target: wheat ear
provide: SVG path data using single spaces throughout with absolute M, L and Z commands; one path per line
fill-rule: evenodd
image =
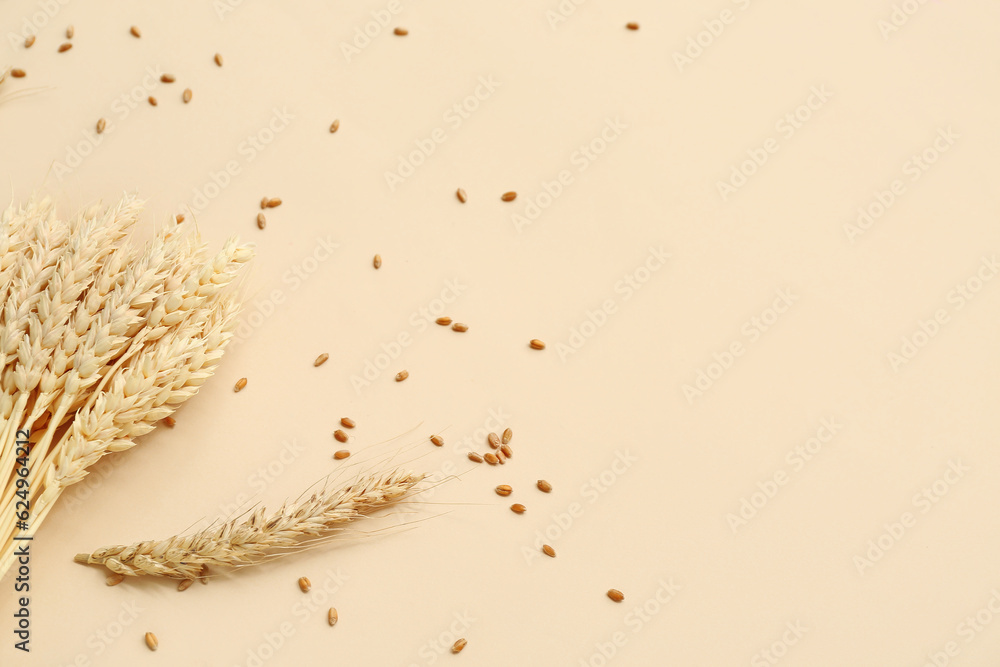
M 262 506 L 245 518 L 236 518 L 191 534 L 158 541 L 145 541 L 126 546 L 105 547 L 88 554 L 78 554 L 74 559 L 77 563 L 102 565 L 112 572 L 128 576 L 148 575 L 173 578 L 196 579 L 208 566 L 245 567 L 316 546 L 337 535 L 351 523 L 391 506 L 412 495 L 424 476 L 396 469 L 386 473 L 366 475 L 345 487 L 326 486 L 306 497 L 284 505 L 270 515 Z

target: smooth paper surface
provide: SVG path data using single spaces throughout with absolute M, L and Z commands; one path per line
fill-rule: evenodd
M 241 326 L 216 375 L 176 414 L 176 428 L 159 428 L 67 491 L 31 544 L 31 654 L 14 650 L 15 573 L 0 581 L 0 663 L 7 665 L 508 665 L 993 666 L 1000 658 L 997 453 L 1000 289 L 996 175 L 1000 5 L 986 1 L 919 0 L 835 3 L 481 2 L 88 2 L 8 0 L 2 6 L 0 61 L 27 73 L 0 86 L 0 173 L 17 203 L 37 190 L 55 197 L 62 215 L 136 191 L 147 204 L 136 242 L 180 212 L 193 217 L 213 247 L 234 234 L 257 245 L 257 258 L 240 285 L 248 300 Z M 334 544 L 178 591 L 174 582 L 146 579 L 108 588 L 101 569 L 72 563 L 75 553 L 183 533 L 261 503 L 274 508 L 332 472 L 341 478 L 395 464 L 434 475 L 431 493 Z M 486 434 L 511 427 L 514 458 L 501 467 L 470 463 L 466 451 L 487 452 Z M 261 231 L 256 223 L 261 197 L 281 197 Z M 358 422 L 343 446 L 331 436 L 344 415 Z M 433 323 L 441 315 L 469 325 L 464 334 Z M 74 25 L 73 49 L 58 54 L 67 26 Z M 160 642 L 152 655 L 142 639 L 151 630 Z M 449 648 L 461 636 L 469 643 L 459 656 Z

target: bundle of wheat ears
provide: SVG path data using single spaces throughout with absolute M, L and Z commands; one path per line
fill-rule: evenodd
M 127 238 L 142 208 L 136 198 L 128 196 L 109 208 L 95 206 L 66 221 L 57 218 L 51 201 L 37 198 L 18 208 L 12 204 L 0 217 L 0 451 L 0 471 L 4 479 L 0 531 L 3 540 L 0 577 L 11 567 L 16 540 L 32 537 L 65 488 L 82 480 L 90 467 L 107 454 L 127 449 L 192 396 L 213 372 L 231 336 L 240 304 L 231 289 L 226 289 L 254 253 L 231 238 L 217 254 L 211 255 L 190 222 L 170 222 L 139 248 Z

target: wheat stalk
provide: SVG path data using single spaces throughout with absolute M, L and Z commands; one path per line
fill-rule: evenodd
M 11 564 L 15 537 L 32 536 L 65 488 L 85 478 L 87 469 L 107 454 L 127 449 L 192 395 L 212 373 L 232 335 L 239 304 L 228 288 L 253 252 L 230 239 L 218 254 L 211 256 L 191 223 L 168 224 L 143 247 L 136 248 L 125 239 L 140 215 L 141 203 L 128 195 L 113 207 L 93 206 L 68 221 L 58 219 L 50 200 L 33 198 L 23 207 L 10 206 L 0 217 L 0 447 L 0 472 L 5 478 L 0 504 L 0 578 Z M 17 432 L 30 429 L 30 450 L 26 460 L 17 461 Z M 30 470 L 28 490 L 16 486 L 17 469 L 26 462 Z M 28 528 L 18 527 L 16 512 L 28 502 L 31 520 Z
M 353 522 L 393 505 L 412 495 L 424 476 L 397 469 L 386 473 L 367 474 L 344 488 L 327 484 L 307 497 L 283 505 L 275 512 L 268 514 L 266 508 L 260 507 L 244 518 L 236 518 L 191 534 L 155 541 L 143 541 L 127 546 L 122 545 L 105 547 L 88 554 L 78 554 L 74 559 L 77 563 L 102 565 L 112 572 L 127 576 L 156 576 L 186 579 L 196 579 L 209 566 L 245 567 L 316 546 L 337 535 Z

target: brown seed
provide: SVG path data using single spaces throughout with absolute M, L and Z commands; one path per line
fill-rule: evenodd
M 239 379 L 234 386 L 234 391 L 239 392 L 246 387 L 247 383 L 247 378 L 244 377 Z
M 223 58 L 220 53 L 216 53 L 214 57 L 214 62 L 218 65 L 216 66 L 222 67 L 223 65 Z
M 130 31 L 130 32 L 134 37 L 139 38 L 141 37 L 141 33 L 140 29 L 136 26 L 131 26 Z
M 490 432 L 487 439 L 489 446 L 493 449 L 497 449 L 500 445 L 500 440 L 496 433 Z
M 510 202 L 515 200 L 517 196 L 517 193 L 513 191 L 505 192 L 501 197 L 502 201 L 506 202 Z
M 183 103 L 187 104 L 191 101 L 193 94 L 190 88 L 185 89 L 182 95 L 182 99 Z
M 194 583 L 194 579 L 182 579 L 178 584 L 177 591 L 182 592 L 186 590 Z
M 340 122 L 338 118 L 332 122 L 329 129 L 330 133 L 334 133 L 337 132 L 340 126 Z
M 512 487 L 508 485 L 504 484 L 505 485 L 499 485 L 495 487 L 495 491 L 498 495 L 503 496 L 509 496 L 512 492 Z
M 458 200 L 462 203 L 466 203 L 467 199 L 467 193 L 462 188 L 458 188 L 456 192 L 456 196 Z
M 453 331 L 460 332 L 464 332 L 468 331 L 468 326 L 464 324 L 455 322 L 451 327 Z
M 537 488 L 541 491 L 545 493 L 550 493 L 553 487 L 550 483 L 545 480 L 537 480 Z
M 639 24 L 635 22 L 630 22 L 626 24 L 626 28 L 634 31 L 639 29 Z
M 494 453 L 497 458 L 499 464 L 505 465 L 506 461 L 506 457 L 503 453 L 502 451 L 498 450 Z
M 183 222 L 185 218 L 185 214 L 177 214 L 175 217 L 176 223 L 179 224 Z
M 343 417 L 340 421 L 341 425 L 349 429 L 353 429 L 356 425 L 355 421 L 347 417 Z
M 607 592 L 607 596 L 612 600 L 616 602 L 621 602 L 624 600 L 624 596 L 622 592 L 616 589 L 609 589 Z
M 347 458 L 350 456 L 350 452 L 347 450 L 340 450 L 334 453 L 334 460 L 342 460 Z
M 97 121 L 96 127 L 96 132 L 99 134 L 103 133 L 106 127 L 106 119 L 102 118 Z
M 147 647 L 152 651 L 156 651 L 158 647 L 158 640 L 155 634 L 151 632 L 146 632 L 144 637 Z
M 298 580 L 298 585 L 302 592 L 308 592 L 311 588 L 311 584 L 310 580 L 306 577 L 300 577 Z
M 510 506 L 511 511 L 517 514 L 522 514 L 526 512 L 526 507 L 522 504 L 516 503 Z
M 118 573 L 114 573 L 106 577 L 106 586 L 116 586 L 124 581 L 124 575 Z
M 542 548 L 542 552 L 548 556 L 554 558 L 556 555 L 555 550 L 551 546 L 546 544 Z
M 444 442 L 443 438 L 438 435 L 434 435 L 430 437 L 430 441 L 436 446 L 440 447 L 443 446 Z
M 267 208 L 268 202 L 269 202 L 269 198 L 267 197 L 263 197 L 260 203 L 260 207 L 262 210 Z
M 396 382 L 402 382 L 409 377 L 408 371 L 404 370 L 396 374 L 395 378 Z
M 339 619 L 338 611 L 335 608 L 331 607 L 328 613 L 328 622 L 331 627 L 336 625 Z
M 404 28 L 398 27 L 394 29 L 394 34 L 398 36 L 404 36 L 408 35 L 408 30 Z
M 15 78 L 22 78 L 26 76 L 26 72 L 22 69 L 16 68 L 10 71 L 10 75 Z
M 153 96 L 149 96 L 148 99 L 149 104 L 154 107 L 158 105 L 157 99 Z
M 484 459 L 480 455 L 474 452 L 468 452 L 467 457 L 472 461 L 476 463 L 482 463 Z
M 176 79 L 175 79 L 174 75 L 170 74 L 162 74 L 160 80 L 164 83 L 171 83 L 175 82 Z
M 454 654 L 458 654 L 464 649 L 467 644 L 467 640 L 465 638 L 457 639 L 451 648 L 451 652 Z
M 436 324 L 443 326 L 447 326 L 451 324 L 453 320 L 449 317 L 445 316 L 444 317 L 440 317 L 436 319 Z
M 57 52 L 61 53 L 65 52 L 71 49 L 73 45 L 72 44 L 67 42 L 60 45 Z
M 381 267 L 382 263 L 382 259 L 380 255 L 376 254 L 373 259 L 373 265 L 375 269 L 379 269 Z
M 171 428 L 175 427 L 177 421 L 171 416 L 167 416 L 161 420 L 164 426 Z
M 512 450 L 509 445 L 505 444 L 501 444 L 500 450 L 508 459 L 512 457 Z
M 66 38 L 71 40 L 74 36 L 75 32 L 74 26 L 70 25 L 66 30 Z
M 348 436 L 343 430 L 339 429 L 334 432 L 334 438 L 338 441 L 345 444 L 348 440 Z
M 29 48 L 35 43 L 36 37 L 35 35 L 29 35 L 25 40 L 24 46 L 25 48 Z
M 483 455 L 483 459 L 490 465 L 494 466 L 498 464 L 498 460 L 495 454 L 488 452 Z
M 259 229 L 265 229 L 266 225 L 266 218 L 262 212 L 257 214 L 256 222 Z
M 532 339 L 529 344 L 530 348 L 537 350 L 541 350 L 545 349 L 545 343 L 538 339 Z
M 509 443 L 512 438 L 512 431 L 510 428 L 506 428 L 503 432 L 501 436 L 501 444 L 505 444 Z
M 282 200 L 279 198 L 269 198 L 266 204 L 266 208 L 274 208 L 279 206 L 282 204 Z
M 327 361 L 329 357 L 329 353 L 322 353 L 315 359 L 314 363 L 314 367 L 318 367 Z

